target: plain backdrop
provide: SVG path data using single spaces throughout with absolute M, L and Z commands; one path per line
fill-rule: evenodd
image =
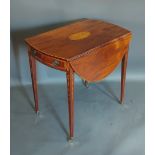
M 10 56 L 11 61 L 10 65 L 11 69 L 11 85 L 29 84 L 31 81 L 30 76 L 26 45 L 25 46 L 24 40 L 25 38 L 57 27 L 74 20 L 84 18 L 91 18 L 100 19 L 117 24 L 128 29 L 133 32 L 133 37 L 130 48 L 129 54 L 129 58 L 127 75 L 127 79 L 132 80 L 139 80 L 144 79 L 144 36 L 144 31 L 145 27 L 144 20 L 144 0 L 25 0 L 11 0 L 11 58 Z M 65 74 L 59 71 L 54 70 L 47 67 L 41 64 L 37 63 L 38 83 L 49 82 L 60 82 L 65 81 Z M 107 79 L 112 79 L 116 80 L 120 78 L 120 70 L 118 69 Z M 76 81 L 80 79 L 76 77 Z
M 11 86 L 16 86 L 11 88 L 11 153 L 15 155 L 22 155 L 57 154 L 84 154 L 125 155 L 144 155 L 144 150 L 145 112 L 144 107 L 145 103 L 144 92 L 144 74 L 145 76 L 144 63 L 145 49 L 144 45 L 145 31 L 144 0 L 11 0 L 11 61 L 10 65 L 11 73 Z M 129 57 L 127 73 L 126 94 L 125 104 L 121 106 L 118 101 L 118 97 L 120 94 L 120 66 L 109 76 L 105 79 L 112 81 L 108 82 L 104 81 L 96 84 L 91 84 L 89 89 L 84 88 L 81 83 L 76 83 L 75 88 L 75 134 L 78 144 L 72 147 L 68 146 L 66 135 L 68 128 L 66 79 L 64 72 L 57 71 L 37 62 L 38 83 L 45 83 L 39 86 L 39 95 L 40 117 L 35 117 L 33 109 L 34 103 L 32 90 L 31 83 L 30 73 L 26 46 L 24 42 L 24 38 L 50 30 L 80 18 L 90 18 L 101 19 L 119 25 L 128 29 L 132 32 L 133 36 L 129 52 Z M 81 80 L 76 75 L 76 81 Z

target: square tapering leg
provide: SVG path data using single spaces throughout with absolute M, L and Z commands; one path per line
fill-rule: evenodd
M 128 48 L 122 59 L 121 70 L 121 91 L 120 100 L 121 104 L 123 104 L 125 95 L 125 87 L 126 77 L 126 73 L 128 58 Z
M 73 73 L 72 69 L 68 69 L 70 70 L 66 72 L 67 81 L 68 97 L 68 104 L 69 120 L 69 129 L 70 133 L 69 138 L 72 139 L 74 135 L 74 71 Z
M 38 99 L 38 95 L 37 84 L 36 69 L 36 63 L 35 59 L 32 55 L 32 53 L 31 55 L 32 51 L 30 47 L 29 46 L 28 52 L 29 58 L 29 62 L 31 74 L 32 84 L 34 97 L 35 105 L 35 110 L 37 114 L 39 112 Z

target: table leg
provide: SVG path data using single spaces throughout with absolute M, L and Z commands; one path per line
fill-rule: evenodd
M 37 83 L 36 72 L 36 63 L 35 59 L 31 54 L 31 50 L 30 47 L 28 52 L 29 58 L 29 62 L 31 74 L 32 84 L 34 97 L 35 105 L 35 110 L 37 114 L 39 112 L 38 99 Z
M 127 50 L 122 59 L 121 70 L 121 91 L 120 100 L 121 104 L 123 104 L 125 93 L 125 86 L 126 76 L 126 72 L 128 57 L 128 52 Z
M 69 138 L 70 140 L 73 139 L 74 133 L 74 73 L 71 68 L 68 72 L 67 70 L 66 77 L 67 77 L 67 81 L 68 97 L 68 103 L 69 119 L 69 129 L 70 133 L 69 134 Z

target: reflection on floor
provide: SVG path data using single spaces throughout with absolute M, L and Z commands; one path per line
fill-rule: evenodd
M 71 144 L 67 142 L 68 130 L 68 117 L 66 84 L 53 84 L 39 85 L 39 98 L 40 112 L 39 116 L 35 116 L 33 104 L 34 105 L 31 85 L 23 87 L 12 87 L 11 90 L 11 155 L 144 155 L 144 114 L 145 116 L 144 107 L 144 82 L 127 82 L 126 93 L 126 100 L 124 105 L 119 104 L 120 83 L 118 82 L 105 81 L 99 83 L 93 84 L 87 89 L 80 83 L 75 83 L 75 141 Z

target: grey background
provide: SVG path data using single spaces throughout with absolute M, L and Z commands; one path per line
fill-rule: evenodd
M 30 84 L 31 80 L 30 79 L 29 68 L 28 64 L 27 51 L 26 47 L 24 43 L 24 39 L 29 36 L 43 32 L 56 27 L 65 23 L 76 19 L 85 18 L 91 18 L 102 19 L 106 21 L 114 23 L 127 28 L 132 31 L 133 35 L 133 39 L 130 48 L 127 78 L 131 80 L 140 79 L 144 79 L 144 31 L 145 27 L 144 22 L 144 0 L 25 0 L 11 0 L 11 64 L 11 85 L 24 84 Z M 66 81 L 64 73 L 51 69 L 45 66 L 38 63 L 38 82 L 62 82 Z M 114 79 L 118 80 L 120 76 L 120 70 L 118 69 L 107 79 Z M 76 77 L 76 81 L 80 79 Z
M 95 155 L 144 155 L 145 110 L 144 81 L 144 31 L 145 27 L 144 23 L 144 0 L 11 0 L 11 61 L 10 65 L 11 69 L 11 154 L 16 155 Z M 126 96 L 124 105 L 119 105 L 120 85 L 120 66 L 109 76 L 104 80 L 98 83 L 91 83 L 89 89 L 84 88 L 79 77 L 76 76 L 75 91 L 75 139 L 72 144 L 67 142 L 68 130 L 67 88 L 65 74 L 62 72 L 51 69 L 37 62 L 37 69 L 39 88 L 39 99 L 40 115 L 36 116 L 34 112 L 34 103 L 28 62 L 27 51 L 24 41 L 25 38 L 54 28 L 69 22 L 81 18 L 93 18 L 100 19 L 120 25 L 132 31 L 133 35 L 133 39 L 130 47 L 126 86 Z

